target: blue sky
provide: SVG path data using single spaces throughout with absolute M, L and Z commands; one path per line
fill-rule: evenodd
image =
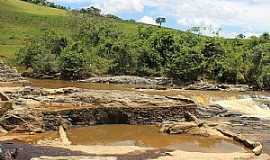
M 94 6 L 100 8 L 104 14 L 108 14 L 108 13 L 116 15 L 124 19 L 133 19 L 139 22 L 154 24 L 154 19 L 157 17 L 166 17 L 167 21 L 166 26 L 177 29 L 184 30 L 196 26 L 207 28 L 211 30 L 217 30 L 218 28 L 222 28 L 221 35 L 227 37 L 233 37 L 238 34 L 242 33 L 247 36 L 254 35 L 259 35 L 264 32 L 270 32 L 270 0 L 49 0 L 51 1 L 72 8 L 86 8 L 90 6 Z M 210 30 L 204 30 L 203 34 L 211 35 Z

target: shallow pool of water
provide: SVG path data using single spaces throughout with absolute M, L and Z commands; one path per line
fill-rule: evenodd
M 155 126 L 147 126 L 135 125 L 137 126 L 129 125 L 99 125 L 97 126 L 71 129 L 68 133 L 68 137 L 72 142 L 72 144 L 79 145 L 101 145 L 132 146 L 153 147 L 157 148 L 161 148 L 178 149 L 186 151 L 211 152 L 222 152 L 226 153 L 231 152 L 246 152 L 246 150 L 240 145 L 232 141 L 228 140 L 213 138 L 209 138 L 193 136 L 169 135 L 159 133 L 159 128 Z

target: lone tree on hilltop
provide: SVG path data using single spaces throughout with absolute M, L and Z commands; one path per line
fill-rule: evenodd
M 162 24 L 162 23 L 166 23 L 166 18 L 162 17 L 158 17 L 157 19 L 156 17 L 156 23 L 160 25 L 161 28 Z

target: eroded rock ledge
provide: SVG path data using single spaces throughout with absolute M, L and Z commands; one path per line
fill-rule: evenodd
M 9 131 L 39 131 L 43 129 L 48 130 L 54 130 L 63 124 L 75 126 L 86 126 L 98 124 L 152 124 L 159 123 L 165 120 L 174 120 L 184 118 L 184 112 L 187 111 L 197 115 L 197 105 L 185 99 L 154 95 L 149 95 L 134 91 L 121 91 L 99 90 L 90 90 L 74 88 L 50 89 L 45 89 L 26 87 L 22 87 L 20 88 L 14 88 L 3 92 L 10 98 L 14 105 L 14 109 L 10 111 L 4 116 L 0 118 L 0 124 Z
M 19 74 L 15 68 L 12 68 L 5 64 L 0 59 L 0 87 L 13 86 L 24 85 L 31 84 L 26 79 L 22 77 L 20 73 Z

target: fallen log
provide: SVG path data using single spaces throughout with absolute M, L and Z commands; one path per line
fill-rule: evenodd
M 65 145 L 71 145 L 71 141 L 69 139 L 65 130 L 63 126 L 61 126 L 63 125 L 59 126 L 59 134 L 61 142 Z

